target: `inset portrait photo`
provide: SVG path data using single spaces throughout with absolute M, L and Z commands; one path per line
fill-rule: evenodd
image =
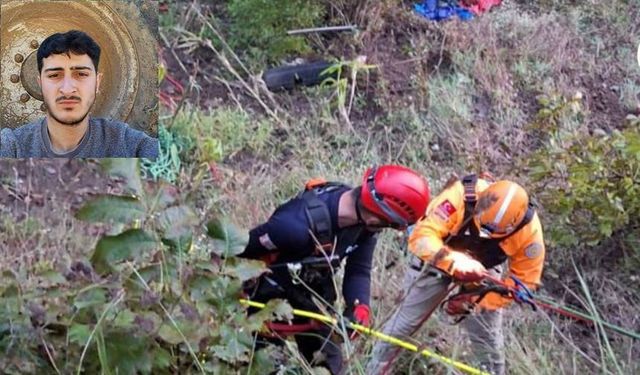
M 157 2 L 151 0 L 117 1 L 39 1 L 2 0 L 0 13 L 0 158 L 144 158 L 155 159 L 158 155 L 157 126 L 158 61 L 157 54 Z

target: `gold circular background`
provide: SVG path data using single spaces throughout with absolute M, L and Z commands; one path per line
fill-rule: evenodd
M 157 18 L 157 7 L 152 1 L 40 1 L 4 0 L 1 6 L 0 35 L 0 80 L 2 87 L 0 98 L 0 126 L 14 128 L 43 117 L 40 88 L 35 85 L 37 72 L 33 39 L 39 44 L 51 34 L 76 29 L 86 32 L 101 46 L 101 54 L 98 71 L 103 74 L 102 84 L 91 114 L 98 117 L 109 117 L 124 121 L 137 128 L 154 133 L 157 120 L 157 54 L 156 50 Z M 12 83 L 9 77 L 15 73 L 21 76 L 20 82 Z M 25 59 L 21 62 L 16 62 L 15 55 L 20 53 Z M 29 100 L 25 102 L 19 99 L 26 93 L 30 94 Z M 152 17 L 155 11 L 155 23 Z

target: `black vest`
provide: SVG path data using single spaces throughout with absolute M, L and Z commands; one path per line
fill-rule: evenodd
M 334 240 L 336 240 L 334 254 L 339 255 L 341 259 L 349 255 L 350 249 L 360 241 L 362 236 L 366 236 L 367 232 L 364 225 L 356 225 L 338 230 L 336 238 L 334 236 L 334 229 L 338 227 L 332 222 L 328 207 L 318 196 L 323 194 L 345 186 L 344 184 L 332 182 L 328 182 L 300 192 L 299 197 L 305 201 L 305 211 L 309 224 L 310 229 L 323 249 L 328 252 L 334 248 Z
M 271 287 L 263 281 L 260 285 L 258 290 L 250 293 L 255 299 L 266 300 L 274 298 L 286 298 L 294 307 L 314 311 L 318 311 L 311 298 L 311 293 L 303 286 L 294 284 L 287 268 L 282 266 L 289 262 L 299 262 L 303 264 L 308 261 L 313 260 L 313 264 L 304 264 L 300 271 L 300 277 L 308 287 L 312 289 L 326 301 L 332 303 L 336 300 L 337 296 L 331 280 L 333 275 L 329 267 L 339 267 L 342 260 L 350 255 L 352 251 L 358 251 L 357 246 L 365 237 L 371 235 L 363 224 L 337 229 L 337 223 L 333 224 L 327 204 L 318 197 L 346 185 L 337 183 L 327 183 L 306 189 L 297 196 L 305 201 L 305 213 L 309 224 L 309 228 L 320 245 L 327 255 L 338 256 L 335 260 L 328 261 L 319 249 L 315 249 L 309 252 L 308 256 L 301 258 L 299 253 L 291 254 L 281 253 L 271 267 L 272 273 L 268 276 L 279 285 L 279 289 Z

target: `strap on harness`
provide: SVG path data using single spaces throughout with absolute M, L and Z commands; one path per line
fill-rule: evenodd
M 306 182 L 305 189 L 301 194 L 301 198 L 305 200 L 305 213 L 311 230 L 321 249 L 325 251 L 332 250 L 334 243 L 334 239 L 330 214 L 329 210 L 325 202 L 319 199 L 318 195 L 335 189 L 344 185 L 339 183 L 329 182 L 321 178 L 315 178 Z
M 474 208 L 477 200 L 476 189 L 476 184 L 478 179 L 476 174 L 471 174 L 463 177 L 462 182 L 464 189 L 464 198 L 465 204 L 472 204 Z M 467 211 L 465 206 L 465 213 Z
M 499 285 L 490 285 L 485 282 L 482 285 L 469 289 L 464 286 L 461 286 L 460 291 L 448 297 L 440 303 L 439 307 L 442 311 L 449 302 L 458 298 L 458 297 L 467 295 L 474 296 L 478 296 L 469 310 L 457 317 L 452 324 L 457 324 L 464 320 L 485 297 L 488 293 L 493 292 L 500 294 L 501 296 L 508 297 L 510 293 L 509 289 Z
M 470 226 L 470 219 L 473 214 L 477 200 L 476 187 L 478 176 L 473 174 L 463 177 L 462 182 L 464 189 L 464 195 L 465 209 L 463 223 L 466 223 L 462 230 Z M 530 202 L 526 213 L 523 219 L 509 235 L 500 239 L 501 241 L 515 233 L 531 221 L 535 212 L 534 205 Z M 484 171 L 480 176 L 480 177 L 489 181 L 493 182 L 494 180 L 493 176 Z

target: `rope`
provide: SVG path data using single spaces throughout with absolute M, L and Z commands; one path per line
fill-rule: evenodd
M 144 178 L 151 178 L 156 181 L 161 178 L 171 183 L 175 182 L 178 176 L 180 170 L 181 162 L 179 155 L 183 149 L 183 145 L 179 141 L 178 137 L 176 137 L 163 126 L 158 126 L 159 153 L 158 158 L 154 160 L 146 159 L 142 159 L 141 165 Z
M 346 322 L 346 326 L 361 333 L 366 334 L 411 351 L 419 353 L 424 356 L 436 359 L 443 363 L 447 364 L 473 375 L 491 375 L 488 373 L 449 358 L 432 352 L 426 349 L 420 350 L 419 347 L 410 343 L 385 334 L 356 323 Z M 293 309 L 293 314 L 297 316 L 313 319 L 332 325 L 337 325 L 338 321 L 334 318 L 305 310 Z M 265 308 L 265 304 L 240 298 L 240 303 L 253 307 L 262 309 Z
M 592 324 L 597 323 L 614 331 L 632 338 L 640 340 L 640 334 L 623 328 L 584 313 L 574 309 L 561 305 L 554 301 L 540 296 L 535 296 L 535 299 L 540 301 L 534 301 L 535 304 L 539 306 L 553 311 L 576 320 L 581 320 Z
M 614 331 L 632 338 L 640 340 L 640 334 L 623 328 L 610 323 L 577 310 L 562 305 L 550 299 L 536 295 L 529 291 L 531 299 L 528 303 L 550 310 L 554 312 L 570 318 L 592 324 L 597 323 Z M 506 284 L 501 280 L 486 275 L 485 278 L 497 284 L 513 291 L 515 289 Z

